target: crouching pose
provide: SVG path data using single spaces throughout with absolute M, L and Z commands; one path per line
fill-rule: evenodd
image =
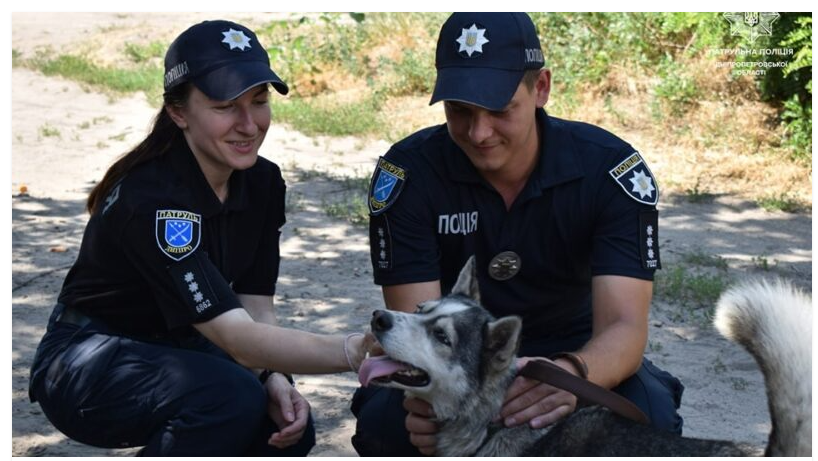
M 278 166 L 257 155 L 271 121 L 270 87 L 285 95 L 289 87 L 270 69 L 268 54 L 250 29 L 228 21 L 205 21 L 186 30 L 171 45 L 165 57 L 164 103 L 147 138 L 113 165 L 90 194 L 86 207 L 91 214 L 76 262 L 68 274 L 35 357 L 30 376 L 30 399 L 39 403 L 49 420 L 68 437 L 87 444 L 111 448 L 144 446 L 141 455 L 216 455 L 305 456 L 315 443 L 309 406 L 286 373 L 329 373 L 356 370 L 364 354 L 364 335 L 326 336 L 277 327 L 273 303 L 279 265 L 279 229 L 284 223 L 285 186 Z

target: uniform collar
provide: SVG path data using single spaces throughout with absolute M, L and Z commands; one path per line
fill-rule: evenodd
M 543 109 L 537 109 L 536 116 L 544 142 L 541 141 L 538 161 L 523 193 L 539 195 L 542 190 L 583 177 L 584 175 L 579 157 L 570 132 L 565 129 L 563 120 L 550 117 Z M 462 182 L 487 184 L 463 151 L 454 142 L 450 142 L 451 147 L 444 157 L 452 180 Z
M 205 217 L 213 216 L 224 210 L 238 211 L 247 207 L 248 203 L 245 184 L 246 178 L 246 172 L 237 170 L 233 172 L 229 180 L 229 193 L 226 203 L 222 204 L 208 182 L 186 141 L 182 141 L 178 146 L 169 153 L 171 166 L 178 174 L 185 186 L 186 192 L 193 198 L 195 206 L 199 208 Z
M 535 176 L 538 187 L 545 189 L 583 177 L 584 174 L 578 152 L 571 134 L 566 128 L 563 120 L 551 117 L 542 109 L 538 109 L 536 115 L 545 141 L 541 143 L 539 163 L 532 176 Z

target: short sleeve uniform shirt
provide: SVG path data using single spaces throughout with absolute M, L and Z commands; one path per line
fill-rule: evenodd
M 180 142 L 168 152 L 133 169 L 114 187 L 90 220 L 86 228 L 78 259 L 67 275 L 59 300 L 101 321 L 115 331 L 128 335 L 158 337 L 190 334 L 190 325 L 209 320 L 226 311 L 240 306 L 236 294 L 274 295 L 279 263 L 279 230 L 284 223 L 284 204 L 285 186 L 279 169 L 275 164 L 260 157 L 252 168 L 231 173 L 228 199 L 222 204 L 209 186 L 191 151 L 185 142 Z
M 659 263 L 657 211 L 658 188 L 645 162 L 629 144 L 596 126 L 550 117 L 542 109 L 536 114 L 542 135 L 539 157 L 534 172 L 508 211 L 501 196 L 480 176 L 467 157 L 450 138 L 445 125 L 427 128 L 395 144 L 378 163 L 370 187 L 370 246 L 376 284 L 391 285 L 440 280 L 443 294 L 450 291 L 464 263 L 472 255 L 476 256 L 482 303 L 496 316 L 519 315 L 524 319 L 523 339 L 548 339 L 590 334 L 592 275 L 617 275 L 652 280 Z M 503 281 L 491 277 L 488 268 L 494 257 L 509 250 L 519 257 L 519 273 Z

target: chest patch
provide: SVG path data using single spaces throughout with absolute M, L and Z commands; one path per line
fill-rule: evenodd
M 629 196 L 638 202 L 649 205 L 657 205 L 659 192 L 654 178 L 646 163 L 637 151 L 633 154 L 609 171 L 610 175 Z
M 166 255 L 175 261 L 179 261 L 192 253 L 199 245 L 201 237 L 201 215 L 186 211 L 174 210 L 156 210 L 156 240 L 160 250 Z
M 407 178 L 408 172 L 404 169 L 380 157 L 375 171 L 371 179 L 368 201 L 370 213 L 374 216 L 383 213 L 394 203 L 401 191 Z

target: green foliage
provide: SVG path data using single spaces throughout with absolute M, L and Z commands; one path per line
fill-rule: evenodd
M 334 102 L 322 102 L 301 98 L 294 98 L 288 99 L 274 98 L 270 99 L 273 115 L 273 119 L 278 122 L 288 123 L 296 127 L 306 135 L 318 135 L 322 134 L 338 136 L 375 133 L 382 127 L 378 116 L 380 99 L 373 96 L 365 100 L 346 103 Z
M 389 139 L 407 129 L 398 123 L 385 124 L 380 112 L 390 98 L 410 96 L 428 97 L 435 80 L 434 56 L 437 34 L 448 13 L 327 13 L 271 22 L 256 29 L 260 41 L 268 50 L 273 68 L 289 84 L 291 91 L 286 100 L 273 98 L 274 118 L 308 134 L 378 135 Z M 716 60 L 707 53 L 712 49 L 744 47 L 743 38 L 731 36 L 729 25 L 720 13 L 531 13 L 539 31 L 548 66 L 553 70 L 556 89 L 550 108 L 554 113 L 581 111 L 584 95 L 593 90 L 605 94 L 605 109 L 624 125 L 629 113 L 617 109 L 609 96 L 621 90 L 612 80 L 635 82 L 642 88 L 649 88 L 651 113 L 657 121 L 681 119 L 702 100 L 718 100 L 724 96 L 696 83 L 697 70 L 690 65 L 697 59 Z M 774 68 L 758 83 L 763 96 L 780 109 L 786 135 L 784 142 L 796 159 L 811 161 L 811 14 L 784 13 L 774 24 L 774 37 L 760 37 L 754 46 L 791 46 L 797 51 L 786 68 Z M 12 64 L 36 68 L 49 75 L 57 75 L 120 92 L 145 91 L 153 102 L 162 94 L 161 58 L 168 43 L 153 42 L 145 44 L 126 43 L 123 50 L 127 62 L 120 68 L 99 65 L 84 57 L 74 55 L 44 56 L 26 60 L 17 50 L 12 50 Z M 336 98 L 334 92 L 346 94 Z
M 153 59 L 162 59 L 166 50 L 168 45 L 163 42 L 154 41 L 147 45 L 143 45 L 130 43 L 126 43 L 124 49 L 125 53 L 133 62 L 138 64 L 147 62 Z
M 139 67 L 135 69 L 123 69 L 98 66 L 81 56 L 65 55 L 60 55 L 54 58 L 42 57 L 35 58 L 32 62 L 33 66 L 39 69 L 46 75 L 59 75 L 70 79 L 119 92 L 128 92 L 143 91 L 147 93 L 162 93 L 162 70 L 157 67 Z
M 630 71 L 651 75 L 658 64 L 675 62 L 683 54 L 691 55 L 709 48 L 730 46 L 734 41 L 729 35 L 729 30 L 723 18 L 717 13 L 531 13 L 532 18 L 537 26 L 549 67 L 555 70 L 557 81 L 568 86 L 600 83 L 612 72 Z M 668 84 L 671 88 L 680 85 L 679 81 Z M 689 91 L 682 83 L 683 91 Z M 663 76 L 671 75 L 666 71 Z
M 433 65 L 434 59 L 434 50 L 410 50 L 404 51 L 401 61 L 397 62 L 390 59 L 382 59 L 380 67 L 389 69 L 382 81 L 381 86 L 387 94 L 393 96 L 416 95 L 428 95 L 433 91 L 436 75 L 436 71 Z
M 696 181 L 693 187 L 686 190 L 685 197 L 689 203 L 710 203 L 715 199 L 715 195 L 707 191 L 702 188 L 701 183 L 702 178 L 701 175 L 696 178 Z
M 764 254 L 759 256 L 755 256 L 751 258 L 751 263 L 752 261 L 753 266 L 760 270 L 767 272 L 773 269 L 777 266 L 778 262 L 773 259 L 772 264 Z
M 672 268 L 656 272 L 655 287 L 656 294 L 668 302 L 681 305 L 690 309 L 690 313 L 699 320 L 707 320 L 712 318 L 713 308 L 720 295 L 729 285 L 728 279 L 724 272 L 719 271 L 715 272 L 697 269 L 690 269 L 680 265 Z M 703 313 L 698 311 L 704 309 Z
M 793 48 L 797 53 L 792 56 L 767 55 L 762 58 L 752 56 L 747 60 L 759 60 L 769 62 L 778 62 L 787 61 L 787 67 L 774 67 L 768 68 L 764 75 L 758 80 L 763 100 L 778 101 L 784 101 L 790 99 L 792 95 L 798 94 L 802 102 L 807 95 L 806 87 L 811 78 L 811 13 L 780 13 L 780 17 L 773 24 L 771 37 L 760 37 L 754 48 Z M 798 54 L 802 55 L 802 62 L 807 59 L 801 49 L 805 47 L 809 48 L 809 64 L 797 68 Z
M 61 138 L 61 134 L 58 128 L 54 127 L 47 123 L 39 128 L 39 133 L 41 137 L 54 137 Z
M 22 53 L 15 49 L 12 49 L 12 67 L 18 67 L 20 64 L 22 57 Z
M 718 269 L 726 271 L 728 268 L 728 263 L 724 258 L 718 255 L 714 255 L 705 252 L 701 249 L 697 249 L 692 252 L 684 254 L 682 257 L 683 262 L 704 267 L 714 267 Z
M 812 152 L 812 136 L 811 99 L 807 102 L 803 104 L 800 102 L 797 95 L 794 95 L 784 103 L 784 109 L 781 115 L 782 122 L 785 128 L 785 142 L 790 148 L 792 157 L 796 159 L 811 162 Z
M 786 78 L 791 76 L 801 83 L 808 74 L 808 81 L 802 86 L 807 95 L 802 92 L 794 94 L 784 102 L 784 109 L 780 115 L 785 128 L 785 142 L 790 147 L 793 158 L 811 163 L 812 151 L 812 113 L 812 78 L 811 74 L 812 60 L 812 16 L 800 16 L 795 21 L 798 28 L 789 31 L 785 39 L 780 43 L 784 46 L 791 46 L 796 50 L 793 58 L 783 70 L 783 76 Z
M 694 80 L 683 67 L 677 63 L 668 55 L 660 64 L 658 73 L 661 78 L 660 82 L 654 86 L 654 117 L 660 119 L 665 116 L 678 117 L 684 115 L 691 106 L 695 103 L 699 96 L 699 90 Z
M 782 211 L 788 213 L 795 213 L 801 210 L 803 207 L 799 200 L 798 200 L 785 192 L 784 193 L 776 194 L 763 197 L 757 200 L 758 205 L 768 211 Z

